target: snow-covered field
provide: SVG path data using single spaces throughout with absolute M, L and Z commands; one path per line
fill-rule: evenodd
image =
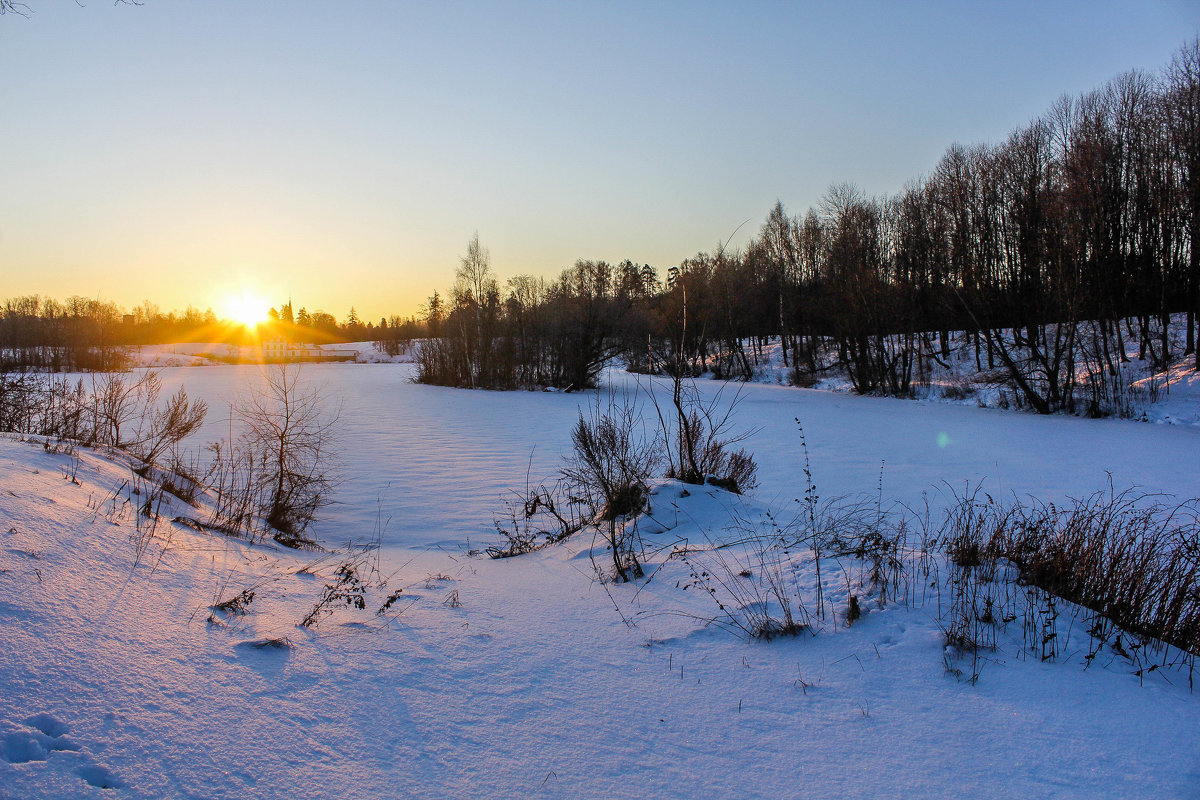
M 210 366 L 241 362 L 254 362 L 261 359 L 262 352 L 260 347 L 219 343 L 192 343 L 188 342 L 137 346 L 130 349 L 131 362 L 136 366 L 157 368 L 189 366 Z M 391 356 L 377 348 L 373 342 L 352 342 L 322 345 L 308 344 L 304 346 L 343 353 L 353 350 L 357 363 L 410 363 L 413 359 L 411 353 L 407 351 Z
M 1128 387 L 1126 416 L 1153 423 L 1200 427 L 1200 374 L 1194 368 L 1194 356 L 1183 354 L 1184 317 L 1179 314 L 1172 323 L 1172 347 L 1177 356 L 1165 371 L 1153 372 L 1150 361 L 1140 357 L 1132 334 L 1127 344 L 1126 361 L 1120 364 L 1121 382 Z M 978 369 L 987 363 L 985 355 L 977 367 L 972 339 L 957 331 L 946 363 L 930 362 L 926 381 L 913 380 L 912 397 L 918 401 L 986 408 L 1006 408 L 1017 405 L 1017 392 L 1005 382 L 1003 369 Z M 259 357 L 259 348 L 215 343 L 180 343 L 141 346 L 131 349 L 131 362 L 137 366 L 153 368 L 221 365 L 239 361 L 253 364 Z M 785 386 L 793 383 L 793 369 L 784 359 L 780 339 L 771 337 L 758 353 L 747 339 L 743 344 L 753 361 L 750 382 Z M 322 349 L 354 352 L 357 363 L 380 364 L 407 364 L 415 362 L 417 344 L 408 343 L 398 355 L 390 356 L 370 341 L 321 345 Z M 819 373 L 812 388 L 844 394 L 853 392 L 852 382 L 842 367 Z M 1081 387 L 1086 375 L 1086 360 L 1081 357 L 1079 372 Z
M 760 487 L 750 499 L 664 481 L 643 524 L 653 579 L 624 585 L 597 581 L 586 533 L 527 556 L 492 561 L 466 552 L 498 541 L 491 519 L 508 492 L 554 475 L 581 407 L 608 395 L 464 391 L 413 384 L 411 364 L 305 365 L 305 378 L 341 403 L 337 502 L 310 532 L 329 547 L 380 540 L 379 552 L 299 553 L 196 533 L 165 518 L 137 559 L 141 525 L 128 498 L 130 469 L 98 453 L 48 453 L 40 444 L 0 438 L 0 797 L 1159 797 L 1200 797 L 1200 695 L 1190 691 L 1187 669 L 1162 670 L 1140 681 L 1115 653 L 1084 670 L 1080 630 L 1062 658 L 1044 663 L 1021 652 L 1019 631 L 1003 635 L 974 686 L 947 673 L 937 607 L 946 571 L 904 603 L 873 606 L 850 628 L 834 612 L 800 637 L 753 643 L 708 620 L 719 613 L 703 592 L 685 591 L 687 569 L 663 555 L 672 543 L 705 547 L 733 526 L 789 519 L 804 488 L 798 417 L 821 497 L 882 493 L 883 499 L 939 510 L 954 489 L 982 481 L 992 493 L 1055 500 L 1116 485 L 1200 498 L 1200 427 L 1057 417 L 754 384 L 741 387 L 737 415 L 760 466 Z M 164 394 L 180 384 L 212 406 L 201 441 L 228 436 L 227 405 L 258 374 L 255 366 L 163 370 Z M 311 628 L 296 627 L 351 556 L 368 577 L 364 611 L 341 605 Z M 614 370 L 606 375 L 612 391 L 644 398 L 666 386 Z M 827 574 L 830 608 L 844 608 L 851 573 Z M 256 593 L 244 616 L 209 609 L 245 589 Z M 402 587 L 384 615 L 373 612 Z M 284 637 L 291 647 L 255 646 Z

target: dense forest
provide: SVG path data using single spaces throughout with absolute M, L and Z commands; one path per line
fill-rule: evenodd
M 850 183 L 832 186 L 815 207 L 793 216 L 777 202 L 748 243 L 739 250 L 720 244 L 660 273 L 646 264 L 581 260 L 553 279 L 522 274 L 500 282 L 478 237 L 471 240 L 449 292 L 430 296 L 419 319 L 360 320 L 353 309 L 342 323 L 326 312 L 293 311 L 290 301 L 271 311 L 274 332 L 300 341 L 372 341 L 391 354 L 413 348 L 423 382 L 478 388 L 591 387 L 605 364 L 618 357 L 632 370 L 750 379 L 768 341 L 779 344 L 793 381 L 803 385 L 832 370 L 844 371 L 858 392 L 906 395 L 966 341 L 979 371 L 993 370 L 1009 384 L 1020 403 L 1040 412 L 1120 413 L 1126 385 L 1122 366 L 1132 348 L 1157 371 L 1188 354 L 1200 369 L 1196 324 L 1200 301 L 1200 169 L 1200 40 L 1192 40 L 1159 73 L 1129 72 L 1082 96 L 1066 97 L 998 143 L 950 146 L 937 164 L 893 196 L 871 197 Z M 0 352 L 7 368 L 119 369 L 121 346 L 164 341 L 228 341 L 246 333 L 206 312 L 162 313 L 148 302 L 126 314 L 115 305 L 76 297 L 62 303 L 34 296 L 8 300 L 0 316 Z M 1179 344 L 1171 337 L 1171 324 L 1185 328 Z

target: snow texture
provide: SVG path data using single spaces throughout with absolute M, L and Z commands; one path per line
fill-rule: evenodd
M 951 489 L 982 481 L 993 494 L 1053 500 L 1131 484 L 1185 498 L 1200 496 L 1200 427 L 1058 417 L 755 384 L 740 389 L 737 421 L 754 432 L 744 444 L 760 461 L 760 487 L 752 498 L 661 481 L 642 525 L 654 578 L 626 585 L 597 580 L 588 532 L 531 555 L 494 561 L 468 552 L 497 542 L 492 518 L 509 492 L 554 476 L 580 410 L 614 392 L 646 400 L 667 385 L 611 370 L 607 389 L 585 394 L 464 391 L 414 384 L 412 365 L 306 364 L 303 376 L 340 403 L 338 501 L 309 533 L 340 553 L 302 553 L 201 533 L 169 520 L 198 512 L 174 500 L 146 546 L 129 464 L 114 455 L 0 438 L 0 797 L 597 797 L 1195 798 L 1200 784 L 1200 703 L 1184 667 L 1139 680 L 1115 654 L 1085 671 L 1076 655 L 1045 663 L 1021 654 L 1019 635 L 1005 637 L 974 685 L 950 676 L 932 586 L 918 602 L 866 605 L 862 619 L 849 628 L 834 614 L 799 637 L 750 642 L 718 623 L 711 598 L 688 590 L 685 564 L 665 555 L 683 542 L 700 558 L 740 529 L 791 517 L 804 490 L 799 417 L 821 496 L 881 494 L 912 506 L 946 504 Z M 197 443 L 230 435 L 227 405 L 259 374 L 254 365 L 164 370 L 165 394 L 181 383 L 213 408 Z M 312 627 L 298 628 L 346 559 L 354 559 L 367 585 L 365 610 L 338 603 Z M 835 572 L 827 588 L 831 609 L 845 608 L 849 588 Z M 244 613 L 214 608 L 244 591 L 255 593 Z M 403 589 L 384 614 L 373 613 L 397 589 Z M 700 382 L 706 396 L 722 385 Z

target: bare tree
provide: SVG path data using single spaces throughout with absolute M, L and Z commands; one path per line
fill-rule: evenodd
M 253 481 L 265 522 L 276 531 L 275 540 L 292 546 L 304 543 L 303 533 L 320 509 L 329 503 L 333 482 L 331 473 L 334 430 L 341 409 L 328 409 L 320 389 L 305 386 L 300 382 L 301 372 L 297 365 L 279 364 L 266 369 L 263 382 L 250 390 L 235 404 L 234 413 L 244 426 L 241 444 L 244 452 L 251 456 L 254 467 Z
M 461 263 L 456 273 L 457 283 L 455 289 L 456 294 L 470 296 L 477 303 L 482 303 L 486 295 L 491 290 L 495 280 L 490 264 L 490 251 L 481 245 L 477 231 L 468 243 L 467 254 L 460 259 Z
M 491 268 L 489 251 L 481 246 L 477 231 L 468 244 L 467 254 L 461 258 L 461 264 L 456 273 L 456 282 L 452 292 L 462 346 L 461 356 L 468 386 L 490 385 L 491 354 L 496 332 L 493 322 L 499 303 L 499 287 Z
M 122 437 L 122 429 L 137 419 L 146 417 L 149 409 L 155 405 L 161 389 L 161 382 L 157 372 L 152 370 L 131 381 L 120 373 L 103 373 L 92 378 L 92 410 L 95 417 L 95 438 L 97 443 L 119 448 L 127 446 L 131 443 Z
M 1183 206 L 1186 212 L 1188 248 L 1187 280 L 1187 349 L 1194 353 L 1194 367 L 1200 371 L 1200 346 L 1197 346 L 1195 329 L 1196 316 L 1200 314 L 1200 37 L 1196 37 L 1182 47 L 1176 54 L 1166 72 L 1168 125 L 1175 158 L 1182 173 L 1183 183 Z

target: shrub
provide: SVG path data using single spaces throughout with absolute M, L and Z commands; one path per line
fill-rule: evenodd
M 734 451 L 732 447 L 749 436 L 753 431 L 733 431 L 734 414 L 740 399 L 740 388 L 728 404 L 723 401 L 724 387 L 709 400 L 702 400 L 694 381 L 685 381 L 679 373 L 672 375 L 672 408 L 666 415 L 655 400 L 655 406 L 667 447 L 668 465 L 665 476 L 693 484 L 711 483 L 736 493 L 748 492 L 756 486 L 757 466 L 752 455 L 741 449 Z
M 601 520 L 611 520 L 639 512 L 645 504 L 648 480 L 659 462 L 659 444 L 657 438 L 647 435 L 637 406 L 629 401 L 619 403 L 610 395 L 607 409 L 602 411 L 597 404 L 585 419 L 582 411 L 572 432 L 573 451 L 562 471 L 563 476 L 587 498 Z
M 255 597 L 255 591 L 251 589 L 245 589 L 225 600 L 216 602 L 210 608 L 215 612 L 219 611 L 227 615 L 244 615 L 248 612 L 249 608 Z
M 366 609 L 366 585 L 360 576 L 355 562 L 349 561 L 340 564 L 334 574 L 334 583 L 327 584 L 321 597 L 314 606 L 299 623 L 299 627 L 304 628 L 315 627 L 321 619 L 335 608 L 342 605 L 361 610 Z
M 641 575 L 641 567 L 625 525 L 618 525 L 618 519 L 635 515 L 645 507 L 649 496 L 647 483 L 659 460 L 658 438 L 647 435 L 637 405 L 627 400 L 620 403 L 610 394 L 607 408 L 602 411 L 597 403 L 586 417 L 581 413 L 572 434 L 573 451 L 562 471 L 564 477 L 592 508 L 596 521 L 607 523 L 606 535 L 617 577 L 624 581 Z
M 181 387 L 167 402 L 165 406 L 142 415 L 147 427 L 139 433 L 139 438 L 136 449 L 143 460 L 148 463 L 152 463 L 166 453 L 171 451 L 181 442 L 201 427 L 207 413 L 207 404 L 202 400 L 190 401 L 185 390 Z
M 583 517 L 585 504 L 567 492 L 561 481 L 549 488 L 541 485 L 507 500 L 505 504 L 505 511 L 494 520 L 494 525 L 506 542 L 505 547 L 488 547 L 485 552 L 492 558 L 505 558 L 528 553 L 562 540 L 581 529 L 585 523 Z

